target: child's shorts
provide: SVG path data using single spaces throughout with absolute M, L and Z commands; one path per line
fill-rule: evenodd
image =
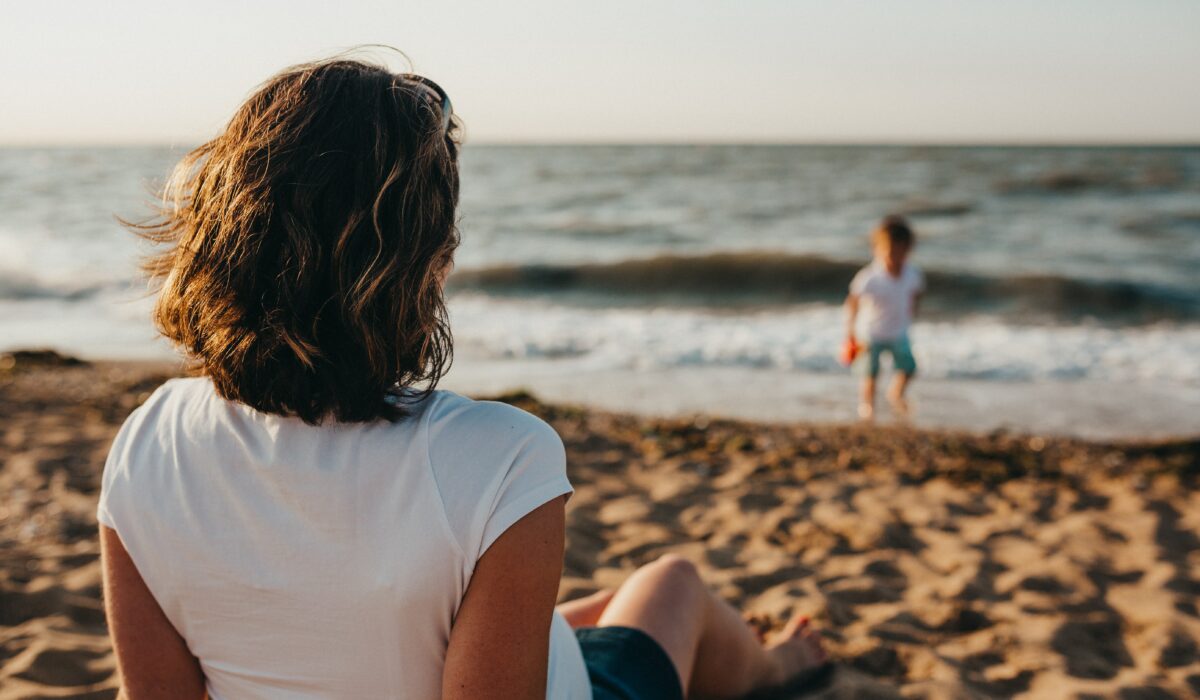
M 670 658 L 658 643 L 644 632 L 629 627 L 609 626 L 576 629 L 576 634 L 588 671 L 594 698 L 598 700 L 684 700 L 682 684 Z
M 902 336 L 893 340 L 872 340 L 869 344 L 856 363 L 856 369 L 861 376 L 876 377 L 880 370 L 880 358 L 883 353 L 891 354 L 894 370 L 911 376 L 915 374 L 917 367 L 907 336 Z

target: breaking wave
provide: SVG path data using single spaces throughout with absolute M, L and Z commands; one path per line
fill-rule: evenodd
M 764 252 L 746 252 L 690 256 L 672 255 L 610 263 L 511 265 L 462 270 L 452 277 L 451 290 L 474 291 L 494 296 L 549 297 L 556 301 L 583 305 L 668 306 L 723 308 L 782 306 L 840 301 L 860 264 L 814 256 Z M 1056 275 L 1024 275 L 1002 277 L 926 269 L 927 288 L 921 310 L 939 318 L 971 314 L 998 315 L 1036 322 L 1072 321 L 1093 317 L 1114 325 L 1200 319 L 1200 294 L 1195 290 L 1135 282 L 1089 280 Z

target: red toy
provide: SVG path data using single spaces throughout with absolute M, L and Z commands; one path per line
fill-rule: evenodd
M 839 355 L 839 362 L 844 366 L 850 366 L 863 348 L 852 338 L 847 338 L 842 345 Z

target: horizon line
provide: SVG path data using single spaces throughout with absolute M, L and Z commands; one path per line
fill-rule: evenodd
M 892 139 L 881 138 L 867 139 L 679 139 L 614 139 L 610 140 L 558 139 L 491 139 L 467 140 L 463 142 L 463 149 L 473 147 L 683 147 L 710 146 L 775 147 L 877 147 L 954 148 L 984 147 L 1009 148 L 1200 148 L 1200 136 L 1193 139 L 1130 139 L 1126 138 L 1069 140 L 1063 139 L 956 139 L 952 140 Z M 96 149 L 111 148 L 193 148 L 201 144 L 204 140 L 188 141 L 158 140 L 35 141 L 0 141 L 0 150 L 92 148 Z

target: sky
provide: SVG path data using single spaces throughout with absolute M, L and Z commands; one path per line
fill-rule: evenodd
M 180 2 L 174 0 L 64 1 L 0 0 L 0 145 L 196 143 L 214 135 L 254 87 L 285 66 L 364 44 L 386 44 L 405 51 L 414 69 L 445 86 L 472 142 L 813 142 L 988 143 L 1200 142 L 1200 0 L 655 0 L 454 2 L 276 0 Z

